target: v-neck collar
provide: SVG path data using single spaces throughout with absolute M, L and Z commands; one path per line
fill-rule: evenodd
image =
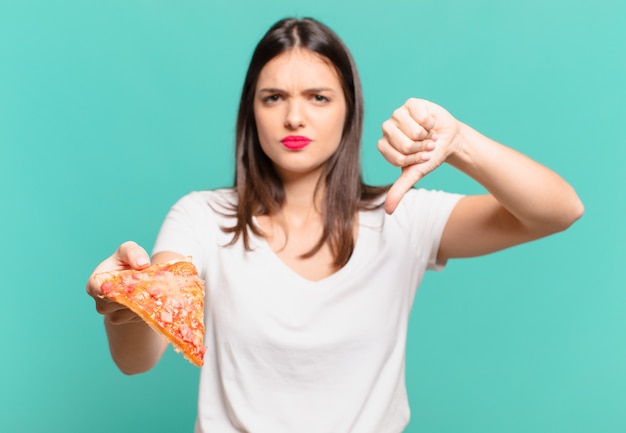
M 377 209 L 365 211 L 359 211 L 358 216 L 358 231 L 353 251 L 351 256 L 345 265 L 333 273 L 319 280 L 311 280 L 303 276 L 294 270 L 284 262 L 272 248 L 265 238 L 256 235 L 252 235 L 252 245 L 254 249 L 258 248 L 266 252 L 277 272 L 289 274 L 293 279 L 311 287 L 334 286 L 352 274 L 352 269 L 357 263 L 361 263 L 360 257 L 367 251 L 364 251 L 365 238 L 371 235 L 372 230 L 376 231 L 381 229 L 384 221 L 384 211 L 381 207 Z M 252 219 L 258 227 L 256 218 Z

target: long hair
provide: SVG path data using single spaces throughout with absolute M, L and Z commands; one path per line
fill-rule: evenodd
M 354 248 L 354 219 L 358 210 L 374 208 L 373 200 L 386 191 L 389 187 L 370 187 L 362 181 L 360 155 L 363 115 L 363 100 L 360 81 L 355 64 L 346 46 L 333 31 L 321 23 L 311 18 L 298 19 L 286 18 L 274 24 L 256 46 L 244 82 L 240 102 L 236 130 L 236 161 L 235 184 L 238 201 L 233 210 L 236 221 L 235 226 L 222 228 L 225 232 L 233 234 L 232 245 L 242 236 L 245 248 L 250 249 L 250 232 L 258 236 L 264 236 L 252 219 L 259 215 L 276 215 L 286 201 L 283 185 L 270 160 L 261 149 L 258 137 L 253 108 L 257 81 L 263 67 L 273 58 L 296 47 L 307 49 L 330 61 L 338 73 L 342 86 L 347 108 L 341 141 L 338 148 L 325 164 L 317 188 L 323 182 L 325 195 L 321 211 L 323 219 L 323 231 L 318 243 L 301 257 L 311 257 L 327 243 L 333 255 L 335 265 L 341 267 L 348 261 Z

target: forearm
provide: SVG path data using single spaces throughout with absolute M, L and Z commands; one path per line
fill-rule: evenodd
M 458 151 L 448 157 L 447 162 L 468 175 L 485 187 L 490 194 L 525 227 L 541 235 L 564 230 L 583 214 L 583 205 L 572 187 L 553 171 L 512 149 L 493 141 L 465 124 L 461 124 L 461 132 L 458 137 L 463 142 L 457 147 Z
M 158 334 L 143 321 L 130 322 L 123 324 L 113 324 L 106 315 L 104 319 L 105 328 L 107 333 L 111 355 L 118 368 L 125 374 L 135 374 L 144 372 L 152 368 L 159 360 L 163 354 L 167 346 L 165 338 Z

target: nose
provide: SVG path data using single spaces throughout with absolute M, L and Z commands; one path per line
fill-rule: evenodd
M 298 101 L 294 100 L 289 101 L 287 108 L 287 112 L 285 116 L 285 120 L 284 124 L 286 128 L 291 129 L 297 129 L 300 127 L 304 126 L 304 117 L 303 108 Z

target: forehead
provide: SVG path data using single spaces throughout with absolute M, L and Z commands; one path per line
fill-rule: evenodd
M 257 88 L 266 87 L 276 87 L 278 88 L 296 86 L 313 87 L 324 87 L 341 88 L 339 76 L 333 64 L 326 58 L 309 50 L 301 48 L 295 48 L 280 54 L 269 61 L 261 70 L 257 84 Z

